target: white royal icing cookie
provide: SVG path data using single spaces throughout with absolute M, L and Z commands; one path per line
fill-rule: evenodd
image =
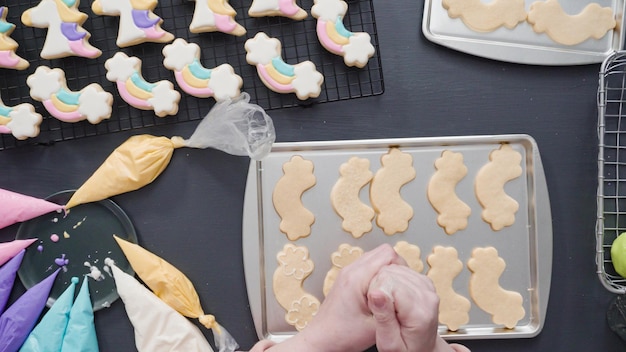
M 251 17 L 278 16 L 287 17 L 296 20 L 302 20 L 308 16 L 307 12 L 301 8 L 296 4 L 296 0 L 253 0 L 248 12 Z
M 205 68 L 200 61 L 200 47 L 194 43 L 189 43 L 181 38 L 177 38 L 173 43 L 168 45 L 163 48 L 162 52 L 164 56 L 164 66 L 174 72 L 176 80 L 181 89 L 187 93 L 195 97 L 204 98 L 213 96 L 216 101 L 231 99 L 239 96 L 241 87 L 243 83 L 242 78 L 234 72 L 233 66 L 227 64 L 223 64 L 211 69 Z
M 141 60 L 136 57 L 129 57 L 122 52 L 118 52 L 104 63 L 107 70 L 106 78 L 110 81 L 116 83 L 119 93 L 123 100 L 132 106 L 144 110 L 154 110 L 155 114 L 160 117 L 164 117 L 168 115 L 175 115 L 178 111 L 178 104 L 181 98 L 180 93 L 175 90 L 172 83 L 166 80 L 162 80 L 154 83 L 148 82 L 144 79 L 141 73 Z
M 318 97 L 321 92 L 321 85 L 323 84 L 324 78 L 322 74 L 318 72 L 314 63 L 310 61 L 306 61 L 293 65 L 285 63 L 281 56 L 281 44 L 279 40 L 275 38 L 269 38 L 264 32 L 259 32 L 252 38 L 247 40 L 245 44 L 245 48 L 247 52 L 246 59 L 249 64 L 256 66 L 259 77 L 269 89 L 278 93 L 295 93 L 299 99 L 304 100 Z
M 195 0 L 196 4 L 192 20 L 190 26 L 191 33 L 212 32 L 217 31 L 238 36 L 243 36 L 246 32 L 245 28 L 233 20 L 237 12 L 229 5 L 228 0 Z
M 27 78 L 27 84 L 30 88 L 30 94 L 33 99 L 42 102 L 47 111 L 54 117 L 65 122 L 74 122 L 86 120 L 93 124 L 97 124 L 103 120 L 110 118 L 112 111 L 113 96 L 109 93 L 103 90 L 99 84 L 95 83 L 90 84 L 79 91 L 72 91 L 67 88 L 65 74 L 63 70 L 59 68 L 50 69 L 48 66 L 39 66 L 34 73 Z
M 32 105 L 27 103 L 23 103 L 12 107 L 6 106 L 0 98 L 0 134 L 12 134 L 16 139 L 21 140 L 39 135 L 40 131 L 39 127 L 42 121 L 42 116 L 38 113 L 37 113 Z
M 22 13 L 21 20 L 26 26 L 41 28 L 47 28 L 47 35 L 40 56 L 45 59 L 52 59 L 73 56 L 77 56 L 89 58 L 95 58 L 100 56 L 102 52 L 98 49 L 92 46 L 88 41 L 91 35 L 82 26 L 88 16 L 78 10 L 79 0 L 41 0 L 38 5 L 29 9 Z
M 375 53 L 375 49 L 371 42 L 371 38 L 369 34 L 364 32 L 352 32 L 346 29 L 343 23 L 343 19 L 348 7 L 347 3 L 341 0 L 315 0 L 311 12 L 317 20 L 316 32 L 320 43 L 330 52 L 343 57 L 344 61 L 347 66 L 355 66 L 360 68 L 364 67 Z

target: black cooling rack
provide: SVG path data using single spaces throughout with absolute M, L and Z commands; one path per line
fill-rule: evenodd
M 5 105 L 12 106 L 22 103 L 31 103 L 44 118 L 39 136 L 22 141 L 17 140 L 10 134 L 0 134 L 0 150 L 36 143 L 45 144 L 151 126 L 197 120 L 201 119 L 214 104 L 213 98 L 197 98 L 187 95 L 176 85 L 173 73 L 164 67 L 161 51 L 165 44 L 147 43 L 121 49 L 115 44 L 119 21 L 117 17 L 95 15 L 91 10 L 91 1 L 83 0 L 78 9 L 89 16 L 83 27 L 92 34 L 89 42 L 104 52 L 97 60 L 74 57 L 50 60 L 41 59 L 40 55 L 47 29 L 32 28 L 22 25 L 20 18 L 23 11 L 38 4 L 40 0 L 7 0 L 5 6 L 9 7 L 7 21 L 17 25 L 11 37 L 19 43 L 16 53 L 30 62 L 30 67 L 23 71 L 0 69 L 0 95 Z M 343 58 L 327 52 L 319 43 L 315 32 L 316 20 L 309 13 L 314 0 L 297 1 L 310 15 L 305 20 L 297 21 L 280 17 L 250 18 L 247 13 L 252 0 L 230 0 L 230 4 L 237 12 L 236 21 L 247 29 L 246 35 L 239 37 L 217 32 L 196 34 L 188 31 L 195 6 L 195 0 L 161 0 L 153 12 L 163 19 L 163 29 L 200 46 L 202 51 L 200 60 L 205 67 L 211 68 L 223 63 L 229 63 L 243 79 L 242 90 L 249 93 L 253 102 L 268 110 L 358 98 L 382 94 L 385 90 L 372 0 L 348 1 L 348 11 L 342 21 L 350 31 L 363 31 L 370 34 L 376 53 L 363 69 L 345 66 Z M 42 104 L 30 97 L 26 79 L 40 65 L 61 68 L 65 71 L 68 89 L 79 90 L 91 83 L 98 83 L 115 97 L 112 118 L 93 125 L 86 121 L 71 123 L 62 122 L 49 116 Z M 266 88 L 257 76 L 256 69 L 245 61 L 244 41 L 262 31 L 282 42 L 282 58 L 291 65 L 304 60 L 312 60 L 325 78 L 319 98 L 299 101 L 294 94 L 277 94 Z M 105 79 L 104 62 L 118 51 L 122 51 L 131 56 L 139 57 L 142 61 L 142 75 L 148 81 L 153 82 L 166 79 L 172 82 L 181 95 L 178 115 L 162 118 L 156 117 L 152 111 L 139 110 L 130 106 L 121 99 L 114 84 Z

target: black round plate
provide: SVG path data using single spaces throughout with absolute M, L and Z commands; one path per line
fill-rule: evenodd
M 26 251 L 18 273 L 21 281 L 27 289 L 38 283 L 59 267 L 55 259 L 66 258 L 68 262 L 57 276 L 48 300 L 49 308 L 63 292 L 71 282 L 71 277 L 76 276 L 82 281 L 84 276 L 91 273 L 90 266 L 95 266 L 101 273 L 101 280 L 89 279 L 89 287 L 94 311 L 107 307 L 119 298 L 113 277 L 105 269 L 104 258 L 111 258 L 121 270 L 134 275 L 132 268 L 115 240 L 113 234 L 132 243 L 137 243 L 136 233 L 130 220 L 118 205 L 108 199 L 101 201 L 79 205 L 70 209 L 67 214 L 54 212 L 46 214 L 21 224 L 15 239 L 39 238 Z M 61 191 L 45 199 L 58 204 L 66 204 L 75 191 Z M 53 234 L 59 237 L 57 242 L 52 240 Z

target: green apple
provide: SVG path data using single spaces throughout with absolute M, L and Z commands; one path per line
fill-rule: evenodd
M 626 231 L 617 237 L 613 242 L 611 248 L 611 256 L 614 268 L 619 275 L 626 278 Z

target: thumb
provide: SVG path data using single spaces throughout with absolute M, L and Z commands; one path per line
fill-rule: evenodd
M 375 288 L 368 293 L 368 306 L 374 317 L 376 336 L 376 345 L 379 352 L 396 351 L 402 351 L 404 344 L 401 335 L 400 325 L 396 315 L 395 308 L 392 298 L 384 292 Z

